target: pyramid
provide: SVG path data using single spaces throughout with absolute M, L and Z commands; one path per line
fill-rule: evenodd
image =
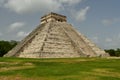
M 14 48 L 7 53 L 4 57 L 16 57 L 33 58 L 62 58 L 79 57 L 105 57 L 109 56 L 109 55 L 99 48 L 82 34 L 76 31 L 71 24 L 67 23 L 67 21 L 66 16 L 61 15 L 56 13 L 52 13 L 52 12 L 42 17 L 41 18 L 41 22 L 39 26 L 34 30 L 26 37 Z

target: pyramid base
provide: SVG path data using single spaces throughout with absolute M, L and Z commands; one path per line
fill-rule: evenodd
M 39 53 L 30 53 L 27 55 L 28 54 L 23 54 L 16 57 L 30 58 L 68 58 L 81 57 L 79 54 L 69 53 L 54 53 L 46 52 L 43 52 Z M 85 57 L 84 55 L 83 57 Z

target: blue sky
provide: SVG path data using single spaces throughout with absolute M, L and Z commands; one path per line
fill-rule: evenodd
M 62 14 L 66 16 L 67 16 L 68 22 L 72 24 L 77 30 L 86 36 L 100 47 L 104 49 L 116 48 L 120 48 L 120 8 L 120 0 L 0 0 L 0 40 L 16 40 L 20 41 L 34 29 L 36 28 L 36 26 L 40 24 L 40 17 L 50 12 L 54 12 Z

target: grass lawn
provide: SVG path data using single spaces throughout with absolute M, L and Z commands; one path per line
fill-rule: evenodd
M 0 80 L 120 80 L 120 59 L 114 59 L 96 58 L 75 58 L 51 59 L 38 59 L 14 58 L 0 58 Z

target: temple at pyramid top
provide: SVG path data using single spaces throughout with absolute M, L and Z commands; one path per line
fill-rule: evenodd
M 66 18 L 68 18 L 66 16 L 58 14 L 52 12 L 48 14 L 43 16 L 42 18 L 41 16 L 41 24 L 51 22 L 51 21 L 54 22 L 54 21 L 59 22 L 67 22 Z

